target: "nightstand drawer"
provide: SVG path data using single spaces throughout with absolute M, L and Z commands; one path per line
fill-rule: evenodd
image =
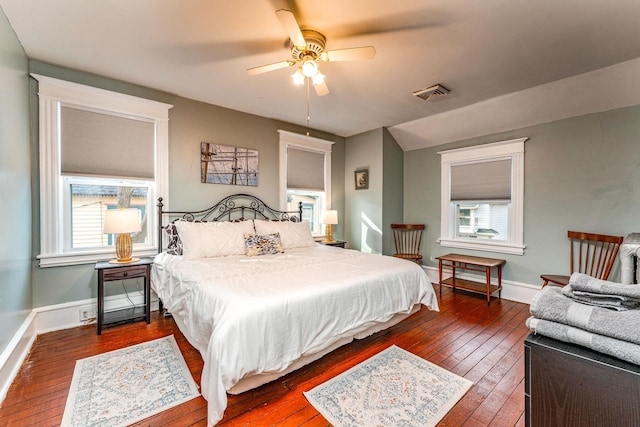
M 143 266 L 128 267 L 113 269 L 104 269 L 104 281 L 121 280 L 131 278 L 144 277 L 146 274 L 147 267 L 143 265 Z

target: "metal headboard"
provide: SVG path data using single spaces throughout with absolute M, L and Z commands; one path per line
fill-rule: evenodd
M 184 219 L 190 221 L 229 221 L 240 218 L 245 219 L 261 219 L 299 222 L 302 218 L 302 202 L 299 202 L 297 211 L 283 211 L 272 208 L 255 196 L 246 194 L 234 194 L 224 198 L 212 206 L 206 209 L 198 211 L 167 211 L 163 210 L 163 198 L 159 196 L 157 205 L 158 223 L 158 252 L 162 252 L 163 222 L 163 215 L 168 215 Z

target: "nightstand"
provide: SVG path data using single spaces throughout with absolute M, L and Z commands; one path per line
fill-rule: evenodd
M 97 262 L 95 268 L 98 272 L 98 302 L 97 325 L 97 334 L 101 335 L 103 326 L 109 324 L 113 324 L 145 319 L 148 325 L 150 322 L 150 272 L 153 261 L 151 258 L 145 258 L 135 262 L 126 264 L 114 264 L 107 262 Z M 104 307 L 104 282 L 132 279 L 144 278 L 144 304 L 111 311 L 105 312 Z
M 321 240 L 319 240 L 315 242 L 329 246 L 333 246 L 343 248 L 345 248 L 346 242 L 346 241 L 337 240 L 330 242 L 325 242 Z

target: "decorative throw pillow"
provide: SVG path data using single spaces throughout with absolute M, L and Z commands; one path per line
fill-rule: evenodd
M 163 228 L 169 239 L 167 247 L 166 252 L 171 255 L 182 255 L 183 248 L 182 247 L 182 243 L 178 234 L 178 232 L 174 222 L 173 222 L 163 227 Z
M 311 234 L 309 223 L 306 221 L 299 222 L 285 221 L 278 221 L 254 220 L 256 234 L 260 235 L 267 234 L 279 233 L 283 248 L 287 250 L 295 248 L 315 246 L 316 244 Z
M 284 252 L 279 233 L 276 233 L 264 235 L 259 235 L 251 233 L 244 233 L 245 253 L 248 256 L 254 256 L 272 254 L 280 253 Z

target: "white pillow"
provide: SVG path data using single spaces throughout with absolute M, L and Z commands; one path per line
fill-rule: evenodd
M 282 245 L 285 250 L 294 248 L 314 246 L 316 245 L 311 234 L 309 223 L 306 221 L 299 222 L 285 221 L 277 221 L 255 220 L 254 223 L 257 235 L 279 233 L 280 235 Z
M 237 222 L 202 222 L 176 221 L 175 223 L 178 234 L 183 245 L 183 256 L 187 259 L 207 258 L 234 255 L 244 255 L 245 251 L 244 237 L 244 233 L 254 233 L 253 221 L 252 220 Z

